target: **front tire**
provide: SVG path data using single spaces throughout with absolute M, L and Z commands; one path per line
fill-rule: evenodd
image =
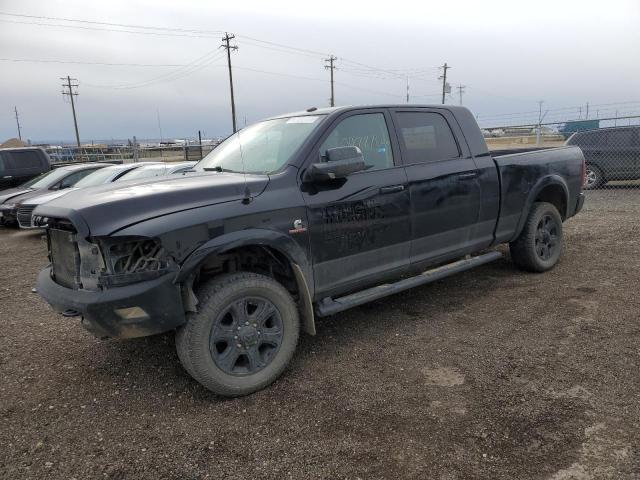
M 522 231 L 516 240 L 510 243 L 510 251 L 513 262 L 521 269 L 533 272 L 544 272 L 555 266 L 562 252 L 562 242 L 563 238 L 562 219 L 558 211 L 554 205 L 544 202 L 538 202 L 533 205 Z
M 229 397 L 247 395 L 268 386 L 280 376 L 290 361 L 296 348 L 299 334 L 299 318 L 297 306 L 288 291 L 272 278 L 250 272 L 239 272 L 214 278 L 203 286 L 198 293 L 199 301 L 198 312 L 187 314 L 187 323 L 178 329 L 176 336 L 176 348 L 181 362 L 190 375 L 206 388 L 219 395 Z

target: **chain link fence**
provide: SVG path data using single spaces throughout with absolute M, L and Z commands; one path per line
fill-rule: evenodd
M 45 148 L 50 157 L 52 164 L 64 164 L 80 162 L 104 162 L 127 163 L 142 161 L 178 162 L 183 161 L 197 161 L 203 158 L 214 149 L 218 143 L 169 145 L 154 146 L 132 143 L 128 145 L 111 146 L 105 145 L 97 145 L 77 147 L 66 146 L 62 147 L 49 146 Z
M 482 129 L 490 150 L 497 152 L 509 152 L 525 149 L 547 148 L 571 145 L 580 147 L 585 157 L 587 169 L 586 176 L 587 205 L 590 203 L 613 208 L 631 207 L 636 208 L 640 206 L 640 115 L 631 115 L 623 117 L 606 118 L 534 124 L 510 125 Z

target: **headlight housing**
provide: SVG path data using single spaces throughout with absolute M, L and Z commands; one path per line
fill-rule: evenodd
M 144 237 L 103 237 L 94 240 L 99 247 L 104 263 L 104 267 L 98 282 L 105 287 L 153 279 L 173 270 L 177 267 L 171 256 L 165 250 L 158 239 Z
M 16 208 L 17 206 L 17 204 L 13 203 L 2 203 L 4 204 L 0 204 L 0 210 L 12 210 Z

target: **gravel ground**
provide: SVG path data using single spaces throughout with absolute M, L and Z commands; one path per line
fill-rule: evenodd
M 285 375 L 270 388 L 242 399 L 222 400 L 203 389 L 184 372 L 175 354 L 172 334 L 130 341 L 98 341 L 84 331 L 77 320 L 55 315 L 31 289 L 38 270 L 46 263 L 44 242 L 37 233 L 0 229 L 0 264 L 3 277 L 0 289 L 0 478 L 85 479 L 315 478 L 524 479 L 579 480 L 640 478 L 640 338 L 638 285 L 640 281 L 640 194 L 639 190 L 590 191 L 586 211 L 566 224 L 565 253 L 556 269 L 543 275 L 519 273 L 507 259 L 321 321 L 317 337 L 303 337 L 297 354 Z

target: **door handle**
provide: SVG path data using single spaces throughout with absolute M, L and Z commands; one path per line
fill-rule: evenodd
M 461 180 L 473 179 L 477 177 L 478 176 L 478 172 L 476 171 L 472 171 L 474 172 L 467 172 L 459 174 L 458 177 Z
M 404 185 L 395 185 L 393 186 L 381 187 L 379 191 L 380 191 L 380 194 L 388 194 L 400 192 L 404 190 Z

